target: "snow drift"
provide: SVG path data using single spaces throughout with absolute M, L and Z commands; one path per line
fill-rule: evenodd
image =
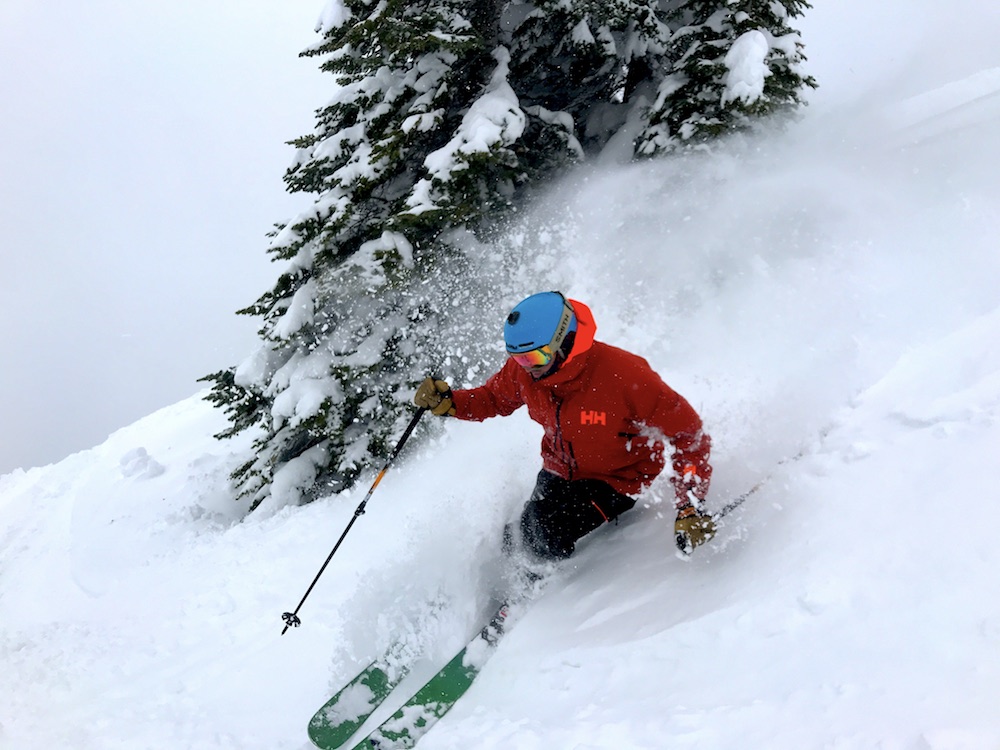
M 927 69 L 916 33 L 891 35 L 871 17 L 875 31 L 897 40 L 896 56 L 861 82 L 847 66 L 826 71 L 841 99 L 824 101 L 822 89 L 806 119 L 786 133 L 729 144 L 715 155 L 580 170 L 532 211 L 516 240 L 536 243 L 538 288 L 560 287 L 594 308 L 601 338 L 641 353 L 701 411 L 716 443 L 715 507 L 763 479 L 762 489 L 725 523 L 717 540 L 685 563 L 674 556 L 665 482 L 658 483 L 619 524 L 594 533 L 507 638 L 465 698 L 421 743 L 420 748 L 804 748 L 982 749 L 1000 747 L 1000 604 L 996 592 L 1000 424 L 1000 177 L 1000 82 L 984 48 Z M 282 638 L 280 614 L 294 606 L 367 487 L 300 508 L 265 508 L 241 522 L 242 508 L 230 500 L 225 479 L 247 443 L 213 441 L 225 420 L 197 398 L 162 410 L 58 464 L 0 477 L 0 748 L 306 748 L 305 724 L 334 688 L 394 639 L 401 638 L 427 668 L 440 663 L 473 631 L 487 604 L 503 523 L 518 512 L 537 471 L 539 429 L 522 414 L 480 425 L 453 423 L 433 445 L 417 446 L 383 484 L 301 613 L 303 626 Z M 825 11 L 830 30 L 803 31 L 812 56 L 834 55 L 858 8 Z

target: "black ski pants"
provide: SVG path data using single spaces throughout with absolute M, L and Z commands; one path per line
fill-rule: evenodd
M 522 513 L 520 523 L 522 539 L 526 547 L 539 557 L 550 559 L 562 559 L 570 556 L 575 551 L 575 544 L 579 539 L 633 507 L 636 500 L 619 492 L 603 481 L 590 479 L 578 480 L 567 480 L 543 470 L 539 473 L 534 490 Z

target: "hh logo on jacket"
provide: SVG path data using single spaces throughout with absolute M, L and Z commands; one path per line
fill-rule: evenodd
M 606 426 L 606 412 L 602 411 L 600 412 L 593 410 L 582 410 L 580 414 L 580 425 L 599 425 Z

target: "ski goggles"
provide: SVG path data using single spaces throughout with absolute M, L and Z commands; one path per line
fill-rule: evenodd
M 550 345 L 543 346 L 523 353 L 512 354 L 508 355 L 518 364 L 527 369 L 532 369 L 548 365 L 552 361 L 554 354 Z

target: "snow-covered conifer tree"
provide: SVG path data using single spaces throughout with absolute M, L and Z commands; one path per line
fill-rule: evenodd
M 243 312 L 262 318 L 260 349 L 237 368 L 213 374 L 210 399 L 226 411 L 232 425 L 223 436 L 258 427 L 255 454 L 234 475 L 253 508 L 270 496 L 281 506 L 349 487 L 373 458 L 386 457 L 408 418 L 413 385 L 432 372 L 458 385 L 474 381 L 479 371 L 498 362 L 497 339 L 485 333 L 500 319 L 501 287 L 519 268 L 494 276 L 489 266 L 504 254 L 484 250 L 483 237 L 535 183 L 567 164 L 617 143 L 625 155 L 658 153 L 747 124 L 749 118 L 799 104 L 801 87 L 813 83 L 800 75 L 801 43 L 786 21 L 806 5 L 802 0 L 435 0 L 330 0 L 321 23 L 322 41 L 306 52 L 336 79 L 331 101 L 317 112 L 315 131 L 293 142 L 298 154 L 284 177 L 289 190 L 314 195 L 312 207 L 274 232 L 268 252 L 285 266 L 273 288 Z
M 284 178 L 290 191 L 314 194 L 312 207 L 275 232 L 268 252 L 286 265 L 274 288 L 243 312 L 263 319 L 261 348 L 235 370 L 214 373 L 211 400 L 226 410 L 232 424 L 227 436 L 257 424 L 262 427 L 255 454 L 236 474 L 242 495 L 252 497 L 252 508 L 271 495 L 282 505 L 349 486 L 372 458 L 386 456 L 407 417 L 412 385 L 435 368 L 447 367 L 448 378 L 461 383 L 495 353 L 495 339 L 483 335 L 482 325 L 499 317 L 485 302 L 497 300 L 483 263 L 468 256 L 477 241 L 469 234 L 502 213 L 533 169 L 521 163 L 528 120 L 508 82 L 509 53 L 499 45 L 499 7 L 491 0 L 333 0 L 324 13 L 322 42 L 304 54 L 321 59 L 321 68 L 335 75 L 337 86 L 328 105 L 318 111 L 315 132 L 294 142 L 299 152 Z M 543 132 L 560 126 L 541 122 L 529 135 L 561 146 L 551 159 L 573 159 L 572 140 Z
M 668 49 L 672 72 L 660 82 L 644 128 L 637 141 L 636 152 L 642 155 L 653 155 L 702 144 L 714 137 L 747 128 L 764 116 L 793 110 L 803 104 L 804 88 L 816 86 L 815 80 L 802 71 L 803 45 L 799 34 L 789 24 L 810 5 L 804 0 L 671 0 L 673 7 L 669 15 L 673 33 Z
M 524 107 L 551 119 L 559 117 L 586 153 L 597 153 L 625 124 L 650 85 L 667 74 L 665 52 L 670 35 L 665 13 L 656 0 L 538 0 L 527 8 L 512 33 L 511 46 L 513 58 L 511 81 Z

